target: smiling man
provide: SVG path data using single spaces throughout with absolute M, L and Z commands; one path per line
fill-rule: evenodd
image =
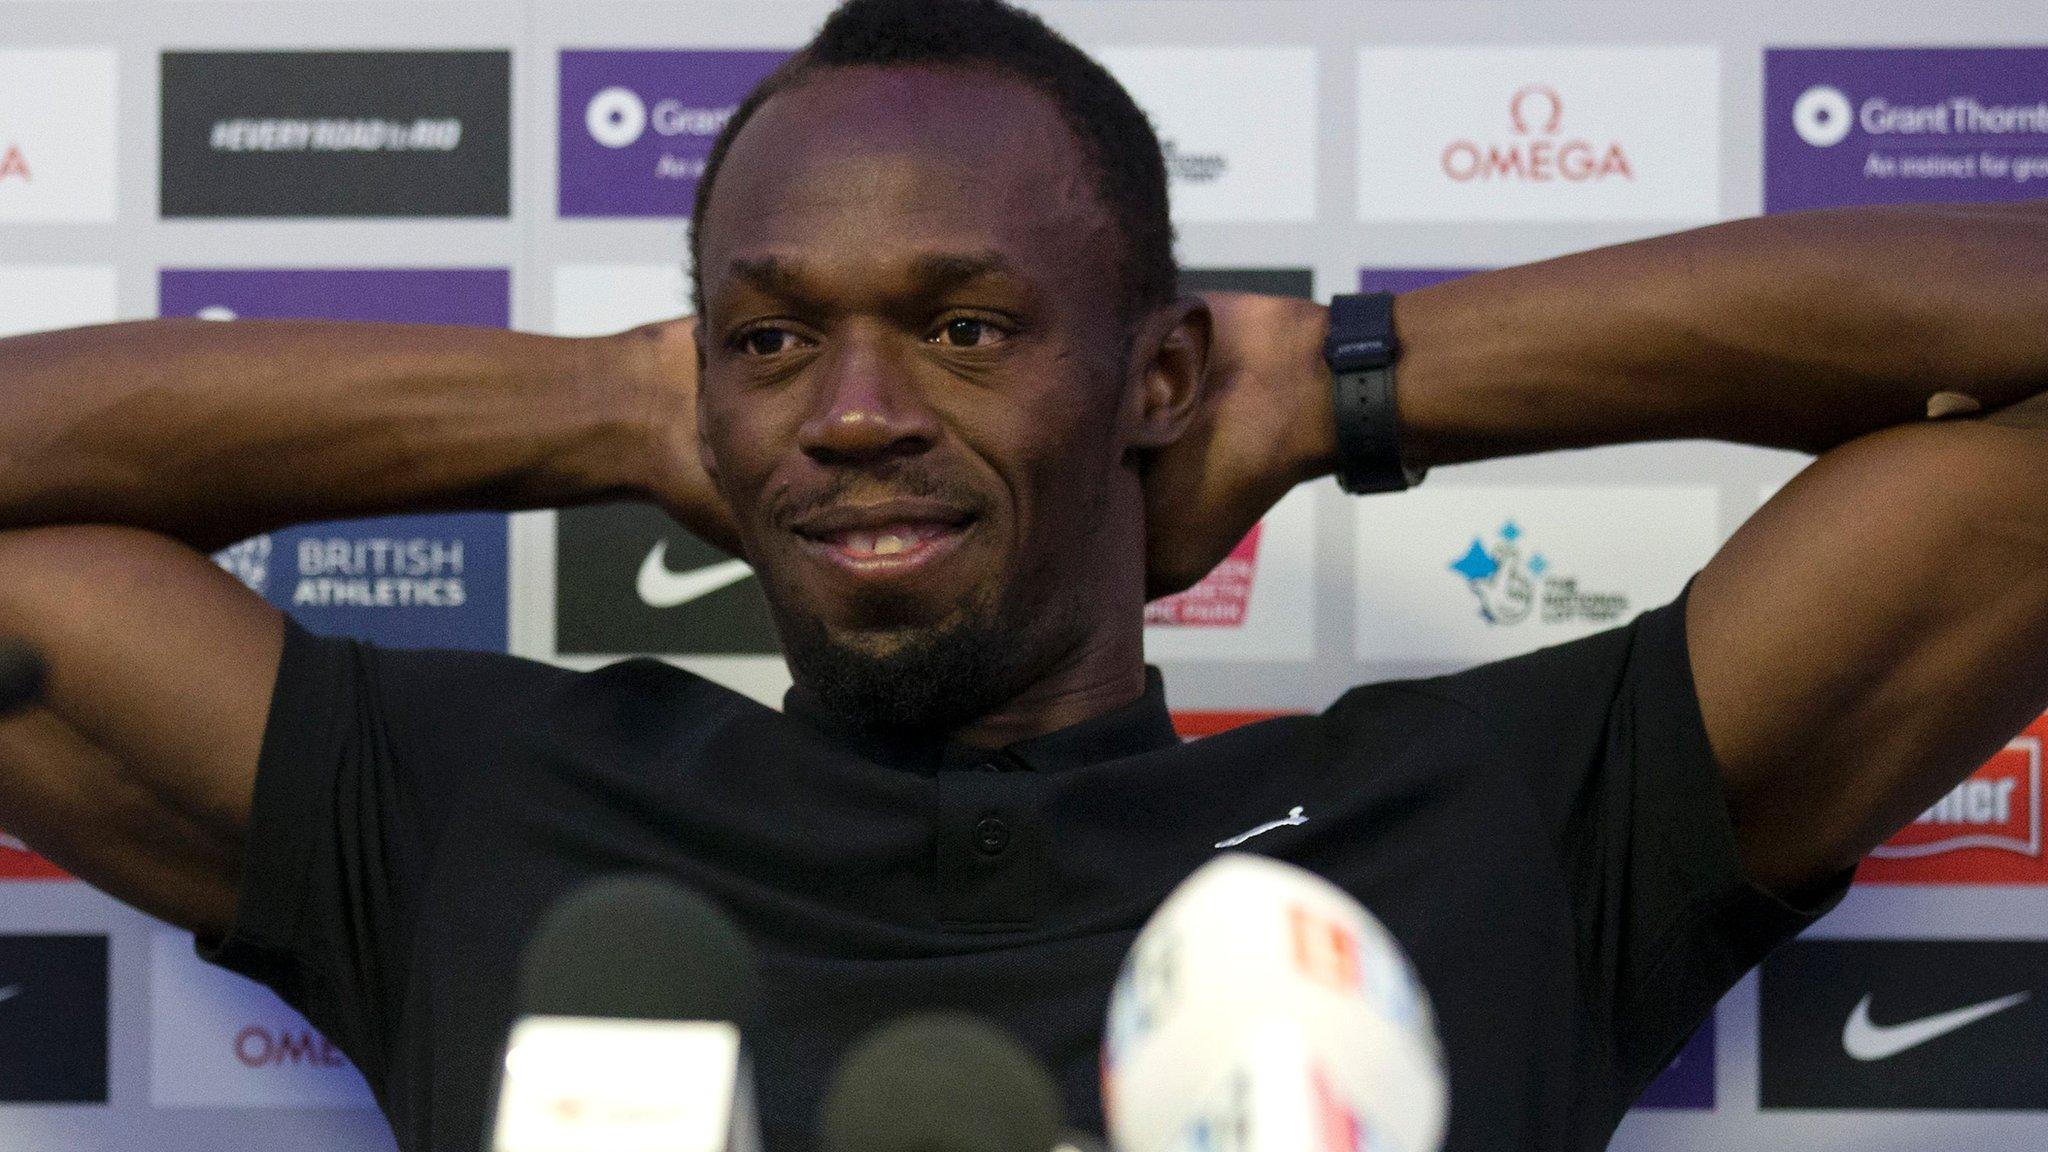
M 106 891 L 198 934 L 209 957 L 278 989 L 357 1061 L 407 1149 L 477 1148 L 520 945 L 543 908 L 585 878 L 626 869 L 670 874 L 722 903 L 759 944 L 768 1001 L 752 1032 L 768 1139 L 783 1152 L 806 1147 L 828 1069 L 861 1031 L 913 1008 L 967 1008 L 1007 1024 L 1056 1070 L 1077 1125 L 1100 1126 L 1095 1055 L 1112 975 L 1139 925 L 1173 885 L 1231 840 L 1326 874 L 1373 908 L 1407 947 L 1436 1004 L 1452 1086 L 1451 1149 L 1592 1149 L 1731 984 L 1838 895 L 1854 862 L 1996 750 L 2048 697 L 2048 444 L 2036 396 L 2048 383 L 2048 214 L 2038 206 L 1823 213 L 1738 223 L 1486 275 L 1387 301 L 1176 297 L 1160 147 L 1115 81 L 1034 19 L 992 0 L 852 0 L 733 116 L 707 174 L 694 235 L 703 318 L 586 342 L 466 329 L 300 323 L 142 323 L 0 340 L 0 629 L 39 644 L 52 666 L 46 705 L 0 724 L 0 823 Z M 1571 446 L 1706 436 L 1824 453 L 1726 546 L 1679 600 L 1612 632 L 1451 677 L 1358 687 L 1327 710 L 1181 745 L 1141 653 L 1143 601 L 1202 575 L 1292 485 L 1334 473 L 1353 491 L 1399 489 L 1429 466 Z M 207 561 L 204 551 L 291 521 L 429 508 L 543 506 L 647 497 L 760 572 L 798 683 L 780 713 L 651 660 L 580 674 L 501 656 L 392 650 L 308 635 Z

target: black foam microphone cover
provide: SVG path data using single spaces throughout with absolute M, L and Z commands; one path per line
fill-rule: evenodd
M 821 1152 L 1051 1152 L 1061 1139 L 1062 1110 L 1057 1089 L 1041 1064 L 1003 1031 L 969 1013 L 929 1013 L 907 1017 L 871 1032 L 843 1059 L 822 1106 Z
M 36 698 L 42 687 L 44 676 L 44 664 L 33 650 L 18 642 L 0 639 L 0 715 L 27 704 Z
M 752 949 L 737 926 L 710 903 L 669 880 L 653 875 L 618 875 L 588 882 L 559 900 L 541 918 L 523 953 L 518 992 L 519 1014 L 637 1019 L 745 1022 L 757 998 L 757 977 Z

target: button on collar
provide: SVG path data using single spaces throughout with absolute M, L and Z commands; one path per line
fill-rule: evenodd
M 975 828 L 975 847 L 983 856 L 994 857 L 1004 853 L 1012 839 L 1009 825 L 1001 817 L 991 814 L 980 819 Z

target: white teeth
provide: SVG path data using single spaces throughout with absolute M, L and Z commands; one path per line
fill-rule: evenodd
M 871 554 L 875 551 L 876 539 L 876 534 L 872 532 L 858 531 L 849 532 L 846 538 L 846 546 L 848 550 L 857 554 Z
M 881 535 L 874 541 L 873 554 L 887 556 L 901 553 L 908 547 L 908 543 L 903 536 L 891 533 Z

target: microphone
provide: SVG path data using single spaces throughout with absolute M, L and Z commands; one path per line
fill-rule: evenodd
M 737 927 L 709 903 L 667 880 L 651 876 L 621 876 L 591 881 L 563 898 L 543 915 L 522 956 L 518 988 L 519 1016 L 508 1039 L 491 1146 L 493 1152 L 757 1152 L 759 1140 L 749 1068 L 739 1032 L 758 995 L 752 950 Z
M 1390 1148 L 1410 1152 L 1440 1152 L 1449 1095 L 1433 1015 L 1423 988 L 1392 935 L 1347 893 L 1305 869 L 1254 854 L 1224 853 L 1190 875 L 1161 905 L 1134 941 L 1112 994 L 1103 1051 L 1103 1100 L 1113 1143 L 1123 1152 L 1182 1152 L 1223 1148 L 1231 1152 L 1324 1152 Z
M 44 664 L 35 651 L 20 642 L 0 638 L 0 716 L 33 701 L 39 695 L 44 679 Z
M 942 1012 L 908 1016 L 871 1032 L 845 1056 L 822 1103 L 821 1152 L 1052 1152 L 1062 1139 L 1062 1110 L 1056 1086 L 1040 1063 L 1004 1032 L 971 1014 Z

